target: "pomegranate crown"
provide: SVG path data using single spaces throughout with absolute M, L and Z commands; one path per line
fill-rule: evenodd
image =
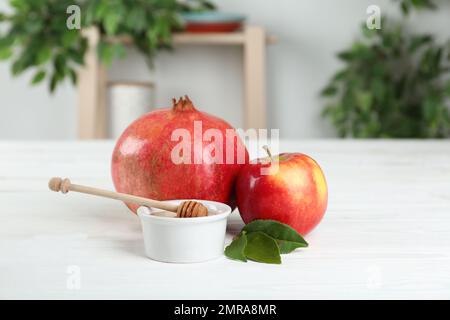
M 188 96 L 188 95 L 183 96 L 185 97 L 180 97 L 178 101 L 174 98 L 172 100 L 173 106 L 173 110 L 178 111 L 192 111 L 196 110 L 192 102 Z

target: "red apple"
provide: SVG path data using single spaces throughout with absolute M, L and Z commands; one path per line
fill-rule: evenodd
M 112 156 L 112 178 L 117 191 L 125 193 L 159 200 L 180 199 L 196 199 L 218 201 L 234 206 L 234 183 L 242 163 L 247 162 L 248 156 L 247 150 L 233 128 L 223 120 L 197 110 L 187 96 L 173 103 L 173 108 L 159 109 L 152 111 L 133 122 L 124 132 L 118 140 Z M 138 206 L 133 204 L 127 204 L 135 213 Z
M 256 219 L 268 219 L 275 220 L 289 225 L 303 235 L 311 231 L 321 220 L 326 210 L 328 197 L 326 181 L 323 173 L 317 162 L 305 154 L 297 153 L 283 153 L 272 158 L 269 151 L 269 157 L 255 160 L 244 166 L 239 173 L 236 184 L 237 203 L 240 214 L 246 224 Z

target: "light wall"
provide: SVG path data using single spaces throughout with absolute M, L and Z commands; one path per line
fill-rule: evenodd
M 318 94 L 333 72 L 340 66 L 334 56 L 336 52 L 346 47 L 358 34 L 359 24 L 366 20 L 366 7 L 371 4 L 380 5 L 382 13 L 399 14 L 390 0 L 371 1 L 367 0 L 322 0 L 318 1 L 298 0 L 215 0 L 223 11 L 247 13 L 249 23 L 262 25 L 278 38 L 278 43 L 268 47 L 268 79 L 267 88 L 269 128 L 280 128 L 281 137 L 290 138 L 333 137 L 333 129 L 319 116 L 323 103 Z M 241 49 L 236 47 L 214 47 L 182 46 L 173 51 L 159 54 L 153 71 L 149 70 L 138 53 L 131 50 L 127 58 L 114 63 L 109 73 L 112 80 L 152 80 L 156 82 L 156 106 L 168 106 L 172 97 L 189 94 L 199 109 L 222 117 L 237 127 L 242 127 L 242 72 Z M 61 88 L 52 96 L 48 95 L 46 85 L 35 87 L 29 86 L 31 72 L 18 78 L 11 78 L 7 63 L 0 63 L 0 102 L 2 113 L 0 117 L 0 139 L 76 139 L 77 91 L 68 84 Z M 410 20 L 413 29 L 436 32 L 442 40 L 450 37 L 448 18 L 450 14 L 450 6 L 447 2 L 438 13 L 422 13 L 417 17 L 413 16 Z M 0 0 L 0 11 L 7 7 L 6 0 Z

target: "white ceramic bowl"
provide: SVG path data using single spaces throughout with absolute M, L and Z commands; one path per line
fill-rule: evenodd
M 175 218 L 152 215 L 153 212 L 161 211 L 160 209 L 144 207 L 140 207 L 137 212 L 142 224 L 146 255 L 152 259 L 164 262 L 179 263 L 190 263 L 206 261 L 219 257 L 223 255 L 227 218 L 231 212 L 231 208 L 227 205 L 219 202 L 199 200 L 193 200 L 203 203 L 209 209 L 209 215 L 205 217 L 189 218 Z M 171 200 L 166 202 L 178 204 L 186 200 Z

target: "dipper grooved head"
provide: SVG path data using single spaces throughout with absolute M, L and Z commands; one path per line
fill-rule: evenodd
M 177 211 L 177 217 L 182 218 L 200 217 L 207 216 L 208 214 L 208 210 L 206 206 L 205 206 L 201 203 L 194 201 L 184 201 L 178 206 Z
M 61 191 L 62 193 L 66 193 L 69 191 L 70 181 L 69 179 L 63 179 L 59 177 L 54 177 L 50 179 L 48 185 L 49 189 L 55 192 L 57 192 Z

